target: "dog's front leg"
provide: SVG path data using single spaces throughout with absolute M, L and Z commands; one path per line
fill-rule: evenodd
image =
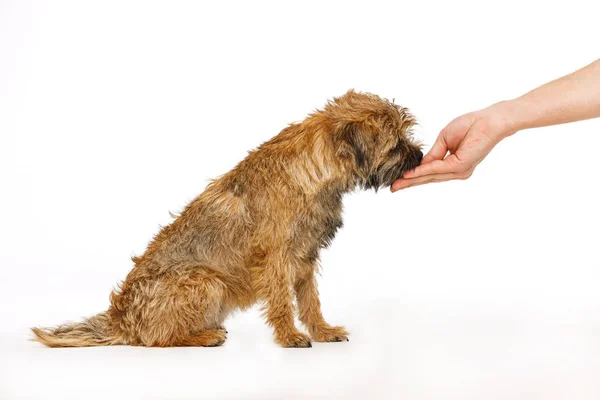
M 267 255 L 260 275 L 257 280 L 258 292 L 259 296 L 265 300 L 265 314 L 268 324 L 274 328 L 275 339 L 277 343 L 284 347 L 312 347 L 310 337 L 298 330 L 294 323 L 294 310 L 290 268 L 290 264 L 284 252 L 279 252 L 275 251 Z
M 322 315 L 316 279 L 314 272 L 312 272 L 303 279 L 298 279 L 294 286 L 299 312 L 299 319 L 307 328 L 312 338 L 318 342 L 333 342 L 348 341 L 348 332 L 342 326 L 330 326 L 324 319 Z

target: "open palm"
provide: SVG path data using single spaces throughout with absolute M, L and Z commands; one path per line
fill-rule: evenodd
M 435 182 L 439 182 L 457 179 L 466 179 L 471 176 L 475 168 L 489 153 L 501 139 L 505 129 L 502 120 L 495 117 L 491 111 L 486 109 L 463 115 L 450 122 L 440 133 L 436 141 L 428 153 L 423 159 L 420 166 L 404 174 L 403 178 L 396 181 L 392 186 L 392 192 L 410 187 Z

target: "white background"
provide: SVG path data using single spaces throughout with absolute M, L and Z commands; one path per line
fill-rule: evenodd
M 161 224 L 203 190 L 208 181 L 232 168 L 248 151 L 350 87 L 379 94 L 410 108 L 421 122 L 416 134 L 430 147 L 441 128 L 456 116 L 523 93 L 600 58 L 598 14 L 589 1 L 413 2 L 288 2 L 0 1 L 0 399 L 304 399 L 600 399 L 600 287 L 598 163 L 600 120 L 521 132 L 500 144 L 468 180 L 413 188 L 393 195 L 388 191 L 355 193 L 345 197 L 345 227 L 322 257 L 321 297 L 325 316 L 332 324 L 344 324 L 351 332 L 350 343 L 317 344 L 311 349 L 279 349 L 256 310 L 236 315 L 226 323 L 230 337 L 222 348 L 149 349 L 128 347 L 50 350 L 28 340 L 30 326 L 50 326 L 106 310 L 110 289 L 131 270 L 130 256 L 140 253 Z

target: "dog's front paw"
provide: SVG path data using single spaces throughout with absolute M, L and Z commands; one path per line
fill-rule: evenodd
M 349 341 L 348 333 L 344 327 L 338 326 L 320 326 L 312 329 L 311 335 L 314 340 L 318 342 L 336 342 Z
M 311 341 L 309 336 L 300 332 L 296 332 L 289 335 L 283 336 L 278 336 L 276 340 L 281 346 L 291 348 L 289 347 L 296 348 L 308 348 L 312 347 Z

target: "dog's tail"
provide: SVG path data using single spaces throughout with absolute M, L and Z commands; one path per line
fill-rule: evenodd
M 111 327 L 108 315 L 104 312 L 92 317 L 88 318 L 81 322 L 64 324 L 53 328 L 30 328 L 36 337 L 31 339 L 39 342 L 49 347 L 76 347 L 101 346 L 125 344 L 121 336 L 115 333 Z

